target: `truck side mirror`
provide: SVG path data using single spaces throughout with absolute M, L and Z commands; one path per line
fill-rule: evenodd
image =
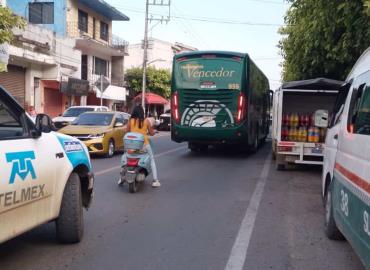
M 48 115 L 44 114 L 38 114 L 35 121 L 36 131 L 40 132 L 41 133 L 49 133 L 52 131 L 56 131 L 56 129 L 51 119 Z

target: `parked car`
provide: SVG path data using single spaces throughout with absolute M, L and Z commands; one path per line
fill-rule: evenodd
M 346 84 L 342 86 L 342 90 L 337 99 L 334 109 L 334 114 L 330 122 L 325 144 L 322 184 L 322 193 L 326 207 L 325 229 L 326 235 L 331 239 L 341 239 L 346 238 L 367 268 L 370 269 L 370 154 L 370 47 L 360 58 L 355 65 L 346 80 Z
M 57 129 L 60 129 L 70 124 L 81 114 L 85 112 L 92 111 L 109 111 L 108 107 L 104 106 L 96 106 L 90 105 L 92 106 L 72 106 L 67 109 L 62 115 L 54 118 L 53 119 L 54 124 Z
M 165 113 L 161 114 L 159 118 L 160 124 L 159 122 L 158 130 L 164 130 L 169 131 L 171 126 L 171 110 L 169 109 L 170 110 L 166 110 Z
M 126 126 L 130 117 L 129 114 L 121 112 L 87 112 L 82 114 L 71 124 L 59 130 L 59 132 L 72 136 L 84 142 L 87 147 L 90 154 L 104 155 L 107 157 L 112 157 L 116 151 L 123 150 L 123 138 L 126 132 Z
M 0 87 L 0 150 L 1 168 L 0 201 L 0 243 L 15 237 L 44 223 L 55 221 L 58 241 L 65 243 L 73 243 L 78 242 L 82 239 L 83 231 L 83 207 L 88 208 L 92 197 L 94 178 L 87 148 L 77 139 L 54 132 L 51 119 L 45 114 L 37 115 L 34 123 L 18 102 L 10 96 L 4 88 Z

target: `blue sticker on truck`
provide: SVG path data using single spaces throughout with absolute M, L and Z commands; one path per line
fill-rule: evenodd
M 86 165 L 89 170 L 91 170 L 91 165 L 89 157 L 87 152 L 81 142 L 77 140 L 72 138 L 72 137 L 61 134 L 56 134 L 57 139 L 58 139 L 62 146 L 67 156 L 73 167 L 74 168 L 81 164 Z

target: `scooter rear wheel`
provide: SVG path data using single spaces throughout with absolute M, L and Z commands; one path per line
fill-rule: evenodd
M 130 183 L 129 184 L 129 192 L 132 193 L 136 193 L 137 191 L 137 184 L 135 180 L 134 182 Z

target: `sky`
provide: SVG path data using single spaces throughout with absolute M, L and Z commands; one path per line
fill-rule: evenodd
M 150 36 L 159 39 L 170 42 L 180 42 L 195 47 L 200 50 L 222 50 L 248 53 L 257 65 L 269 79 L 271 89 L 277 89 L 281 82 L 281 64 L 282 60 L 277 45 L 281 37 L 278 33 L 278 28 L 284 24 L 284 16 L 289 6 L 284 0 L 171 0 L 170 12 L 171 14 L 169 23 L 158 23 L 154 21 L 149 24 Z M 133 44 L 140 43 L 144 36 L 145 6 L 146 0 L 105 0 L 110 4 L 129 17 L 131 21 L 113 22 L 113 33 Z M 170 10 L 166 7 L 156 7 L 150 6 L 150 12 L 155 19 L 160 15 L 167 17 Z M 163 0 L 166 4 L 169 0 Z

